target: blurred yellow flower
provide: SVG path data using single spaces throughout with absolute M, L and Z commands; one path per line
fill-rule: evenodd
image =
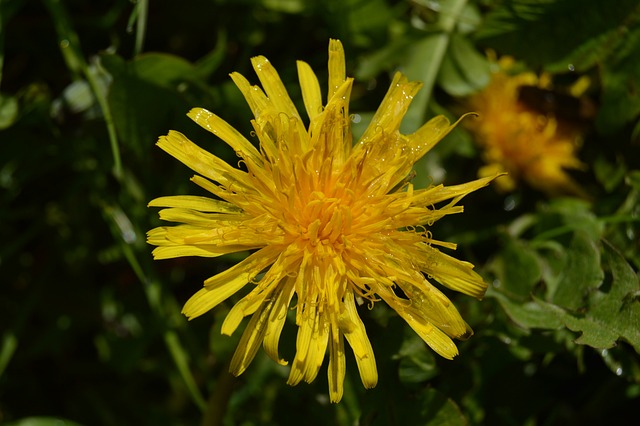
M 519 178 L 526 181 L 530 186 L 550 195 L 569 194 L 584 196 L 584 192 L 574 180 L 567 174 L 567 169 L 582 169 L 583 165 L 576 157 L 576 152 L 581 140 L 581 129 L 573 123 L 560 118 L 552 111 L 542 112 L 533 108 L 522 100 L 521 91 L 525 89 L 542 89 L 541 94 L 549 93 L 550 79 L 546 74 L 540 77 L 530 71 L 510 76 L 509 72 L 514 60 L 508 56 L 499 60 L 500 70 L 493 73 L 491 81 L 485 89 L 469 98 L 464 107 L 477 112 L 481 119 L 469 120 L 464 124 L 473 132 L 476 141 L 483 149 L 483 155 L 486 165 L 479 172 L 479 176 L 488 176 L 500 172 L 509 173 L 496 180 L 496 184 L 501 191 L 508 192 L 514 189 Z
M 191 180 L 220 199 L 195 196 L 167 196 L 150 201 L 149 206 L 162 207 L 159 218 L 179 225 L 155 228 L 148 233 L 148 243 L 158 246 L 152 251 L 156 259 L 190 256 L 213 257 L 239 251 L 254 250 L 244 261 L 204 281 L 204 287 L 188 300 L 182 312 L 190 319 L 202 315 L 249 284 L 252 290 L 232 307 L 222 326 L 222 334 L 231 335 L 246 316 L 252 316 L 242 336 L 229 368 L 237 376 L 247 368 L 262 344 L 268 356 L 283 365 L 288 363 L 279 356 L 278 343 L 289 310 L 294 310 L 298 333 L 288 383 L 311 382 L 318 373 L 329 347 L 328 381 L 331 401 L 337 402 L 342 398 L 345 372 L 345 338 L 352 348 L 364 387 L 375 387 L 378 377 L 374 354 L 356 306 L 382 300 L 392 308 L 440 355 L 451 360 L 458 352 L 451 338 L 464 338 L 473 333 L 450 301 L 430 282 L 435 281 L 452 289 L 481 299 L 487 286 L 471 265 L 440 252 L 437 246 L 455 249 L 455 244 L 432 239 L 428 226 L 444 216 L 464 211 L 457 203 L 469 193 L 487 185 L 493 177 L 453 186 L 436 185 L 417 190 L 406 179 L 415 163 L 453 128 L 445 117 L 437 116 L 411 135 L 399 134 L 400 121 L 421 84 L 396 73 L 390 88 L 367 130 L 353 146 L 348 106 L 353 79 L 345 76 L 344 49 L 339 41 L 331 40 L 329 46 L 328 102 L 323 107 L 318 79 L 307 63 L 298 62 L 299 83 L 310 123 L 307 129 L 273 66 L 262 56 L 251 59 L 263 89 L 252 85 L 238 73 L 230 74 L 256 116 L 252 124 L 259 143 L 259 150 L 220 117 L 199 107 L 189 112 L 189 117 L 230 145 L 241 159 L 242 169 L 234 168 L 196 145 L 176 130 L 158 139 L 158 146 L 198 173 Z

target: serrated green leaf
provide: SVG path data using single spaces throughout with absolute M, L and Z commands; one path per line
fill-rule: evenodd
M 537 301 L 541 307 L 564 323 L 567 328 L 582 334 L 576 339 L 576 343 L 588 345 L 600 349 L 612 348 L 621 337 L 633 346 L 636 352 L 640 353 L 640 302 L 637 297 L 640 292 L 640 283 L 636 274 L 620 253 L 606 243 L 604 247 L 605 258 L 611 270 L 612 279 L 610 288 L 593 291 L 589 301 L 589 306 L 584 315 L 569 312 L 558 306 L 542 301 Z
M 516 302 L 510 299 L 505 295 L 495 291 L 489 291 L 486 296 L 496 298 L 509 317 L 517 324 L 522 327 L 528 329 L 534 328 L 543 329 L 558 329 L 563 326 L 563 322 L 555 315 L 551 315 L 547 308 L 534 301 L 523 303 Z
M 600 265 L 600 252 L 597 244 L 588 234 L 579 231 L 575 233 L 566 251 L 567 257 L 560 280 L 552 296 L 551 301 L 555 304 L 570 310 L 576 311 L 585 307 L 589 294 L 599 287 L 604 277 L 604 274 Z

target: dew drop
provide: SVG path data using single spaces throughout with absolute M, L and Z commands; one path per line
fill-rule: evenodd
M 617 376 L 621 376 L 623 372 L 623 369 L 621 367 L 617 367 L 615 371 L 615 373 Z
M 569 65 L 568 63 L 568 67 L 569 71 L 573 72 L 574 70 L 575 72 L 575 68 L 574 65 L 570 63 Z
M 360 123 L 362 119 L 362 118 L 360 114 L 352 114 L 350 117 L 351 121 L 356 124 Z
M 498 288 L 502 285 L 501 284 L 500 280 L 496 279 L 494 279 L 494 282 L 493 280 L 492 285 L 496 288 Z
M 628 227 L 626 231 L 626 234 L 627 236 L 630 241 L 634 241 L 636 236 L 636 233 L 632 227 Z
M 515 198 L 512 196 L 507 196 L 504 201 L 504 205 L 503 207 L 505 211 L 511 211 L 515 208 L 517 203 L 516 202 Z
M 70 42 L 66 39 L 64 39 L 60 41 L 60 48 L 64 49 L 68 47 L 69 47 Z

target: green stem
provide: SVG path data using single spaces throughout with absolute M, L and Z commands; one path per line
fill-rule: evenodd
M 440 13 L 437 25 L 441 31 L 437 33 L 428 35 L 414 45 L 406 65 L 405 73 L 410 80 L 417 80 L 423 82 L 423 87 L 414 98 L 411 105 L 403 119 L 402 133 L 411 133 L 418 129 L 423 122 L 429 102 L 431 98 L 437 77 L 448 47 L 450 39 L 461 12 L 468 0 L 451 0 L 447 5 L 447 13 Z M 425 59 L 425 52 L 431 53 L 429 57 Z
M 112 223 L 112 232 L 116 237 L 120 243 L 121 250 L 138 279 L 143 285 L 145 295 L 152 310 L 157 317 L 164 317 L 160 285 L 148 279 L 133 251 L 131 245 L 126 242 L 117 236 L 123 232 L 117 218 L 118 213 L 124 214 L 120 209 L 109 206 L 105 204 L 102 207 L 105 214 Z M 207 404 L 197 385 L 188 365 L 188 356 L 186 351 L 183 347 L 175 330 L 166 330 L 163 336 L 164 341 L 181 376 L 195 404 L 204 412 Z
M 188 358 L 184 349 L 181 344 L 175 331 L 169 330 L 164 333 L 164 340 L 181 375 L 186 385 L 188 390 L 199 409 L 203 412 L 205 412 L 207 408 L 207 404 L 196 383 L 188 365 Z
M 100 86 L 95 75 L 91 70 L 85 59 L 81 49 L 78 35 L 72 28 L 69 18 L 63 6 L 59 0 L 43 0 L 44 4 L 50 11 L 57 35 L 61 52 L 69 70 L 74 74 L 75 80 L 83 76 L 87 80 L 100 107 L 103 113 L 107 129 L 114 161 L 113 173 L 118 181 L 122 181 L 122 164 L 117 135 L 113 119 L 105 93 Z
M 216 382 L 215 388 L 210 395 L 209 399 L 201 424 L 203 426 L 222 426 L 224 418 L 236 381 L 236 377 L 230 374 L 228 367 L 222 370 Z
M 134 50 L 134 56 L 139 55 L 143 51 L 144 41 L 146 32 L 148 9 L 148 0 L 138 0 L 137 7 L 137 17 L 136 36 Z

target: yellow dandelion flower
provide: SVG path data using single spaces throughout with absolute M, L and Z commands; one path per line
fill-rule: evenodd
M 426 227 L 444 216 L 464 211 L 457 203 L 469 193 L 487 185 L 493 177 L 453 186 L 436 185 L 417 190 L 406 179 L 413 165 L 454 127 L 442 115 L 431 120 L 410 136 L 399 133 L 400 122 L 420 85 L 396 73 L 390 88 L 367 130 L 356 144 L 352 144 L 348 106 L 353 79 L 345 76 L 344 48 L 338 40 L 330 40 L 328 99 L 323 107 L 319 82 L 308 64 L 297 62 L 304 105 L 310 121 L 307 129 L 276 72 L 267 59 L 259 55 L 251 60 L 263 88 L 253 86 L 239 73 L 230 74 L 255 115 L 252 125 L 259 142 L 259 150 L 220 117 L 200 107 L 189 111 L 189 117 L 232 147 L 241 159 L 243 170 L 234 168 L 175 131 L 159 138 L 158 146 L 198 173 L 191 180 L 218 198 L 183 196 L 159 197 L 148 204 L 160 208 L 160 219 L 179 224 L 150 230 L 147 242 L 157 246 L 152 253 L 156 259 L 190 256 L 212 257 L 245 250 L 254 251 L 244 261 L 204 281 L 204 287 L 188 300 L 182 311 L 190 320 L 205 313 L 248 285 L 252 290 L 233 306 L 222 325 L 222 333 L 230 336 L 247 316 L 251 316 L 231 362 L 230 371 L 237 376 L 246 370 L 261 345 L 269 356 L 283 366 L 288 363 L 279 356 L 278 343 L 289 309 L 294 309 L 298 333 L 288 383 L 311 382 L 316 376 L 329 349 L 328 377 L 330 400 L 337 403 L 342 397 L 345 372 L 345 342 L 351 345 L 364 387 L 375 387 L 378 377 L 374 354 L 356 305 L 382 300 L 392 308 L 440 355 L 451 360 L 458 352 L 452 338 L 464 338 L 473 333 L 450 301 L 431 282 L 481 299 L 487 286 L 471 265 L 440 252 L 436 246 L 454 249 L 456 244 L 435 240 Z
M 509 72 L 514 60 L 508 56 L 499 60 L 500 70 L 494 73 L 488 86 L 482 91 L 470 98 L 465 106 L 480 114 L 481 120 L 470 120 L 465 123 L 473 133 L 476 141 L 483 149 L 483 157 L 487 165 L 480 170 L 479 175 L 486 176 L 501 172 L 509 173 L 496 181 L 498 188 L 505 192 L 515 190 L 517 180 L 524 180 L 532 187 L 551 195 L 566 193 L 577 195 L 584 195 L 583 191 L 566 172 L 570 169 L 583 169 L 583 164 L 575 157 L 582 134 L 579 127 L 558 117 L 552 112 L 544 113 L 532 108 L 526 103 L 521 101 L 520 93 L 523 87 L 548 89 L 550 85 L 549 75 L 539 77 L 530 71 L 510 76 Z

